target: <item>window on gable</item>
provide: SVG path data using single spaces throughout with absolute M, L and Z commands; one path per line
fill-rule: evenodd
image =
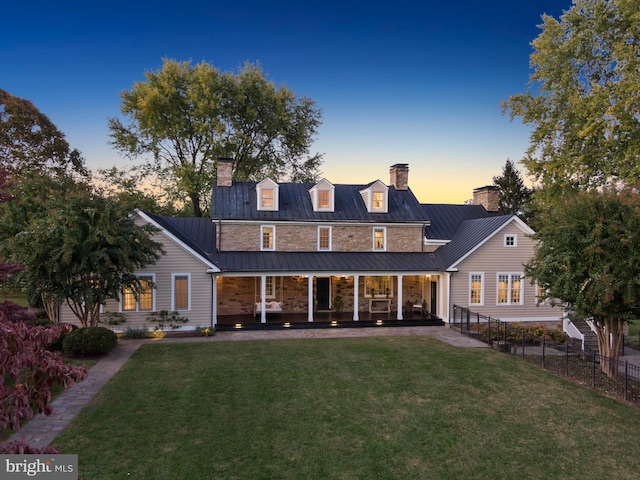
M 497 304 L 502 305 L 518 305 L 522 304 L 522 283 L 523 273 L 498 273 L 497 278 Z
M 325 251 L 331 251 L 331 227 L 325 226 L 319 226 L 318 229 L 318 250 Z
M 504 246 L 507 247 L 517 247 L 517 235 L 513 234 L 506 234 L 504 237 Z
M 138 278 L 139 284 L 139 288 L 137 292 L 132 288 L 127 287 L 123 288 L 121 305 L 123 311 L 150 311 L 154 310 L 154 275 L 139 275 Z
M 483 305 L 484 301 L 483 297 L 484 285 L 484 273 L 470 273 L 470 299 L 469 301 L 470 305 Z
M 275 226 L 261 226 L 261 250 L 275 250 Z
M 373 230 L 373 250 L 378 251 L 384 251 L 386 248 L 386 229 L 383 227 L 375 227 Z
M 173 310 L 190 310 L 190 274 L 173 274 L 173 299 Z

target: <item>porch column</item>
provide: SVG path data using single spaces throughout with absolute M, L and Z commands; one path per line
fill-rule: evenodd
M 260 288 L 261 294 L 261 323 L 266 323 L 267 318 L 266 309 L 266 275 L 262 275 L 261 278 L 261 290 Z
M 354 299 L 353 303 L 354 307 L 353 318 L 354 322 L 359 320 L 359 280 L 360 276 L 358 275 L 354 275 Z
M 398 287 L 397 306 L 397 320 L 403 320 L 403 275 L 398 275 L 397 278 Z
M 314 301 L 313 300 L 313 277 L 312 275 L 308 275 L 308 322 L 313 322 Z
M 217 322 L 217 279 L 218 277 L 214 275 L 210 275 L 212 284 L 211 289 L 211 328 L 215 329 Z

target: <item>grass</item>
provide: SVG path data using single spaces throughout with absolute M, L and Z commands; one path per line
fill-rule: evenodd
M 380 338 L 295 340 L 144 345 L 54 443 L 62 452 L 79 454 L 80 476 L 89 479 L 394 479 L 567 479 L 636 478 L 639 469 L 640 411 L 553 376 L 513 358 L 492 351 L 451 347 L 429 337 L 404 338 Z

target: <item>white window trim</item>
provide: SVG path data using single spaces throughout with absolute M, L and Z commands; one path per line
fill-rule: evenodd
M 191 311 L 191 286 L 192 286 L 190 273 L 172 273 L 171 278 L 171 297 L 172 311 Z M 175 293 L 176 295 L 175 286 L 175 281 L 176 277 L 187 277 L 187 309 L 180 309 L 176 308 L 175 301 Z
M 320 251 L 332 251 L 332 227 L 330 226 L 318 226 L 317 235 L 317 250 Z M 329 244 L 328 248 L 321 248 L 320 243 L 320 233 L 322 229 L 327 229 L 329 233 L 328 238 Z
M 496 277 L 496 306 L 503 306 L 524 305 L 524 289 L 524 272 L 497 272 Z M 502 275 L 508 275 L 508 285 L 507 298 L 509 300 L 505 303 L 499 303 L 499 277 Z M 520 277 L 520 302 L 516 303 L 511 302 L 512 284 L 512 278 L 515 274 Z
M 135 310 L 123 310 L 123 299 L 122 297 L 124 294 L 122 290 L 120 294 L 121 296 L 119 303 L 119 311 L 122 313 L 149 312 L 157 311 L 156 310 L 157 291 L 156 284 L 156 273 L 135 273 L 136 277 L 151 277 L 152 285 L 152 309 L 150 310 L 146 309 L 142 310 L 140 308 L 140 302 L 139 298 L 136 298 L 136 306 Z
M 393 276 L 389 275 L 369 275 L 365 277 L 365 298 L 375 299 L 379 299 L 394 298 L 394 287 Z M 389 279 L 389 294 L 383 293 L 379 293 L 372 295 L 367 286 L 369 279 L 375 277 L 384 277 Z
M 484 301 L 485 279 L 485 272 L 469 272 L 469 285 L 468 302 L 470 306 L 484 306 Z M 480 276 L 481 287 L 480 288 L 480 303 L 472 303 L 472 280 L 473 276 Z
M 517 247 L 517 243 L 518 238 L 517 234 L 505 234 L 504 237 L 504 244 L 503 242 L 504 247 L 509 248 L 513 248 Z M 508 240 L 509 238 L 513 238 L 513 243 L 512 245 L 508 244 Z
M 387 232 L 386 227 L 373 227 L 372 230 L 372 249 L 373 251 L 382 252 L 387 250 Z M 375 241 L 376 239 L 375 234 L 377 230 L 382 230 L 383 234 L 383 248 L 381 249 L 376 248 Z
M 275 251 L 276 241 L 276 229 L 275 225 L 261 225 L 260 230 L 260 236 L 259 240 L 260 244 L 260 250 L 263 251 Z M 264 245 L 263 241 L 264 235 L 264 230 L 266 229 L 268 228 L 272 229 L 272 248 L 265 248 Z

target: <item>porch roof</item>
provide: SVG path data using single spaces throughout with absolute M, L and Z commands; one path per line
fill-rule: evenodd
M 393 252 L 258 252 L 219 252 L 215 257 L 215 263 L 220 269 L 222 273 L 246 273 L 251 272 L 304 274 L 310 272 L 337 272 L 352 273 L 365 272 L 398 273 L 409 272 L 414 273 L 435 271 L 439 270 L 436 262 L 431 254 L 417 252 L 413 253 Z

